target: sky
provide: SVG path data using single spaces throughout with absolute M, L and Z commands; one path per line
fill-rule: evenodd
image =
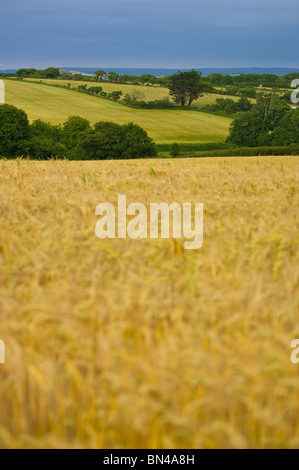
M 299 46 L 299 0 L 93 0 L 0 0 L 0 69 L 27 67 L 44 68 L 49 66 L 66 67 L 154 67 L 159 68 L 242 67 L 298 67 Z

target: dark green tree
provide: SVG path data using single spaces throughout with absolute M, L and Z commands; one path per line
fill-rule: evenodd
M 241 111 L 246 112 L 251 110 L 253 106 L 249 100 L 245 97 L 242 96 L 237 103 L 238 110 Z
M 88 120 L 79 116 L 70 116 L 67 120 L 63 125 L 62 142 L 70 152 L 69 152 L 72 158 L 78 159 L 82 158 L 82 149 L 81 144 L 92 131 L 90 124 Z
M 69 156 L 68 151 L 64 145 L 51 139 L 46 137 L 41 136 L 39 137 L 33 137 L 30 139 L 28 151 L 30 158 L 35 159 L 49 159 L 53 158 L 56 159 L 63 159 Z
M 95 125 L 92 133 L 87 136 L 82 143 L 82 148 L 86 159 L 107 159 L 122 158 L 122 142 L 124 138 L 123 126 L 110 122 L 97 122 Z
M 133 158 L 150 157 L 156 155 L 156 149 L 152 139 L 149 138 L 145 130 L 138 126 L 132 123 L 124 125 L 121 125 L 110 122 L 99 122 L 94 127 L 93 133 L 89 134 L 82 143 L 82 148 L 86 159 L 110 159 Z
M 23 110 L 19 109 L 14 106 L 6 104 L 0 105 L 0 155 L 4 157 L 13 157 L 21 156 L 28 149 L 29 129 L 29 123 L 27 115 Z
M 106 75 L 106 72 L 102 70 L 97 70 L 95 73 L 97 82 L 100 79 L 101 82 Z
M 62 129 L 61 125 L 56 125 L 40 120 L 35 120 L 30 126 L 30 138 L 35 137 L 43 137 L 48 138 L 57 142 L 60 142 L 62 138 Z
M 39 71 L 39 76 L 42 77 L 52 79 L 56 79 L 60 76 L 60 72 L 58 68 L 50 67 L 49 68 Z
M 247 113 L 239 116 L 232 122 L 230 129 L 230 134 L 226 141 L 241 147 L 242 146 L 252 147 L 257 146 L 257 137 L 260 132 L 260 128 L 261 120 L 255 118 L 251 113 Z
M 268 132 L 273 130 L 278 124 L 278 123 L 283 117 L 290 109 L 287 103 L 280 99 L 280 97 L 274 93 L 268 94 L 264 94 L 260 93 L 257 98 L 257 103 L 252 110 L 253 115 L 261 119 L 262 123 L 261 130 Z
M 170 148 L 170 154 L 172 157 L 176 157 L 179 156 L 179 147 L 178 143 L 173 143 Z
M 249 98 L 255 98 L 257 97 L 257 93 L 255 89 L 253 88 L 242 88 L 244 89 L 240 89 L 239 94 L 244 97 Z
M 124 133 L 124 138 L 122 142 L 122 158 L 136 158 L 151 157 L 156 156 L 156 148 L 154 143 L 145 130 L 139 126 L 132 123 L 130 123 L 122 126 Z
M 281 119 L 278 126 L 274 128 L 272 135 L 272 144 L 282 146 L 280 145 L 299 144 L 299 109 L 292 109 Z
M 108 72 L 107 76 L 109 81 L 112 82 L 118 82 L 119 78 L 119 76 L 116 72 L 112 71 L 110 72 Z
M 16 71 L 16 76 L 19 77 L 29 77 L 33 76 L 36 71 L 37 73 L 37 70 L 33 68 L 22 68 Z
M 203 96 L 206 92 L 206 85 L 203 83 L 201 83 L 201 73 L 196 71 L 194 69 L 186 72 L 179 71 L 175 74 L 169 77 L 169 86 L 170 93 L 174 98 L 175 102 L 183 106 L 186 104 L 191 107 L 192 102 L 200 96 Z
M 30 158 L 40 159 L 57 158 L 64 158 L 68 156 L 68 151 L 65 146 L 61 143 L 62 135 L 62 129 L 60 125 L 55 125 L 45 122 L 41 120 L 35 120 L 30 126 L 30 134 L 29 147 L 28 151 Z
M 290 110 L 289 106 L 275 94 L 260 94 L 258 97 L 257 104 L 247 113 L 238 115 L 232 123 L 230 129 L 230 134 L 227 141 L 235 144 L 238 146 L 247 146 L 252 147 L 260 145 L 271 145 L 271 134 L 274 128 L 278 126 L 280 121 Z
M 141 75 L 139 79 L 141 83 L 156 83 L 156 77 L 154 75 L 148 74 L 145 74 Z

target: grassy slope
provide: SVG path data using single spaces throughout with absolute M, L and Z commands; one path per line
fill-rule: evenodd
M 105 92 L 110 93 L 113 91 L 122 91 L 124 96 L 125 94 L 136 95 L 138 99 L 147 101 L 161 99 L 168 97 L 170 97 L 168 89 L 163 87 L 144 86 L 125 84 L 103 83 L 101 82 L 97 83 L 85 81 L 75 81 L 57 80 L 43 79 L 45 80 L 35 79 L 30 79 L 30 81 L 36 80 L 36 82 L 42 82 L 50 84 L 66 85 L 70 82 L 71 88 L 86 84 L 88 88 L 94 86 L 101 86 Z M 239 97 L 233 96 L 229 96 L 218 94 L 207 94 L 192 103 L 192 106 L 199 107 L 215 103 L 217 98 L 229 98 L 235 101 L 238 101 Z
M 41 119 L 54 123 L 62 123 L 71 115 L 79 115 L 88 119 L 93 123 L 100 121 L 112 121 L 120 124 L 133 122 L 143 127 L 155 141 L 160 143 L 173 141 L 184 142 L 224 141 L 228 134 L 228 130 L 231 120 L 227 118 L 215 116 L 194 111 L 168 110 L 141 110 L 131 109 L 107 100 L 63 89 L 22 82 L 6 81 L 6 103 L 14 105 L 25 110 L 30 120 Z

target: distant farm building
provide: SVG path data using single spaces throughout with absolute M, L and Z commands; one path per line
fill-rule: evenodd
M 73 77 L 77 75 L 80 75 L 92 77 L 96 76 L 93 74 L 84 73 L 79 71 L 72 71 L 64 69 L 59 69 L 60 75 L 65 74 L 71 77 Z

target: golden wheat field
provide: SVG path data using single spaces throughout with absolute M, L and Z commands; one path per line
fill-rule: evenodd
M 0 337 L 5 343 L 5 364 L 0 364 L 0 448 L 299 448 L 299 366 L 290 361 L 290 342 L 299 336 L 299 157 L 232 158 L 84 162 L 50 161 L 41 162 L 21 160 L 0 162 Z M 116 205 L 118 194 L 126 194 L 128 202 L 202 202 L 204 206 L 204 242 L 200 250 L 184 250 L 182 241 L 166 240 L 98 239 L 95 235 L 95 207 L 102 201 Z

